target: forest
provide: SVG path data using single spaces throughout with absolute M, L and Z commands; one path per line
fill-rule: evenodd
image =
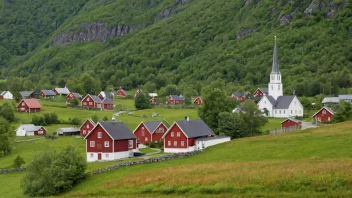
M 96 93 L 102 90 L 121 87 L 125 89 L 141 88 L 149 92 L 158 92 L 162 95 L 189 92 L 193 95 L 198 95 L 204 86 L 218 79 L 225 80 L 227 93 L 254 91 L 258 87 L 266 87 L 271 69 L 274 36 L 277 36 L 279 53 L 280 69 L 282 74 L 285 94 L 295 94 L 299 96 L 331 95 L 351 93 L 352 77 L 352 3 L 347 0 L 220 0 L 176 0 L 82 0 L 76 1 L 8 0 L 2 2 L 0 24 L 0 57 L 1 77 L 7 80 L 0 83 L 0 88 L 12 91 L 50 89 L 54 86 L 67 86 L 73 91 L 83 93 Z

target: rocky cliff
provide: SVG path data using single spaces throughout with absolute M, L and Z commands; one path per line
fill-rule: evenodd
M 158 21 L 168 17 L 179 7 L 185 4 L 192 2 L 192 0 L 176 0 L 176 2 L 172 7 L 165 9 L 159 13 L 157 17 L 156 16 L 155 21 Z

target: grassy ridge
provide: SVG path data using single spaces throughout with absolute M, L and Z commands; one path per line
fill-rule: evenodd
M 197 197 L 209 194 L 214 194 L 226 196 L 234 193 L 246 196 L 299 196 L 314 196 L 319 197 L 324 195 L 333 196 L 350 196 L 352 192 L 351 180 L 352 170 L 352 153 L 351 149 L 352 137 L 351 122 L 326 126 L 293 133 L 240 139 L 225 144 L 212 147 L 200 154 L 192 157 L 154 164 L 142 165 L 126 168 L 100 175 L 90 177 L 65 196 L 70 197 L 75 196 L 79 197 L 98 196 L 128 195 L 133 196 L 141 195 L 152 196 L 180 195 Z

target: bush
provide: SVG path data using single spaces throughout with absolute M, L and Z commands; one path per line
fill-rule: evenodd
M 76 117 L 71 119 L 71 124 L 74 125 L 80 125 L 81 123 L 81 119 Z
M 149 145 L 150 148 L 163 148 L 163 144 L 164 146 L 163 141 L 157 141 L 155 142 L 151 142 Z
M 24 177 L 21 183 L 21 186 L 24 190 L 24 194 L 31 196 L 48 196 L 57 194 L 65 191 L 71 188 L 85 177 L 84 173 L 87 166 L 85 158 L 80 155 L 72 146 L 68 146 L 68 147 L 61 151 L 47 151 L 35 156 L 34 159 L 28 167 L 28 173 Z
M 14 160 L 14 165 L 12 165 L 16 168 L 18 168 L 22 167 L 23 164 L 25 164 L 25 162 L 23 158 L 19 155 L 17 155 L 17 156 Z

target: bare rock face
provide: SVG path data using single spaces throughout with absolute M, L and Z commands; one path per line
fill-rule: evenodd
M 296 14 L 296 12 L 293 12 L 286 14 L 279 17 L 279 21 L 280 25 L 283 25 L 281 26 L 289 24 L 294 18 Z
M 187 4 L 193 1 L 191 0 L 176 0 L 176 3 L 170 8 L 168 8 L 160 12 L 155 19 L 155 23 L 157 21 L 163 20 L 161 19 L 167 18 L 179 7 L 185 4 Z
M 330 18 L 330 17 L 334 15 L 334 13 L 335 13 L 343 8 L 345 3 L 344 2 L 336 4 L 335 4 L 333 0 L 330 0 L 326 3 L 322 1 L 317 0 L 313 0 L 310 5 L 306 8 L 304 12 L 305 16 L 309 18 L 313 17 L 313 12 L 314 10 L 318 10 L 320 11 L 324 8 L 328 8 L 325 10 L 327 10 L 325 14 L 326 14 L 326 16 Z
M 121 25 L 114 26 L 110 28 L 103 22 L 98 22 L 92 23 L 85 22 L 78 24 L 78 30 L 76 31 L 66 31 L 56 36 L 55 37 L 53 41 L 53 46 L 70 44 L 76 42 L 87 42 L 95 40 L 99 40 L 102 43 L 106 42 L 107 39 L 114 37 L 120 37 L 129 33 L 139 28 L 140 26 L 139 25 L 133 26 L 129 26 L 121 24 Z
M 258 28 L 254 27 L 252 28 L 245 28 L 239 29 L 236 33 L 236 39 L 242 38 L 243 37 L 253 32 Z

